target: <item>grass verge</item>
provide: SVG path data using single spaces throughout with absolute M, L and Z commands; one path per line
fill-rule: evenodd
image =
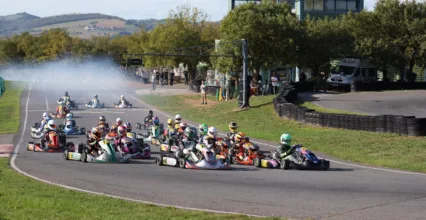
M 412 171 L 426 172 L 426 137 L 402 137 L 398 135 L 389 133 L 384 134 L 362 131 L 354 131 L 341 129 L 327 128 L 321 128 L 314 126 L 305 125 L 301 123 L 280 118 L 274 111 L 272 102 L 273 96 L 259 97 L 254 97 L 250 99 L 250 104 L 253 108 L 242 111 L 238 111 L 236 101 L 226 102 L 216 102 L 211 96 L 209 105 L 200 105 L 199 100 L 199 95 L 161 96 L 150 95 L 141 97 L 148 103 L 155 106 L 164 111 L 175 114 L 180 113 L 185 121 L 185 119 L 198 122 L 206 123 L 210 126 L 214 126 L 223 131 L 227 131 L 229 122 L 233 121 L 237 122 L 239 126 L 239 130 L 252 137 L 272 141 L 278 142 L 280 135 L 286 132 L 292 134 L 294 140 L 293 143 L 302 143 L 309 148 L 350 161 L 377 166 L 393 168 Z
M 242 220 L 255 218 L 239 215 L 227 215 L 215 214 L 197 211 L 190 211 L 181 209 L 160 207 L 153 205 L 145 204 L 89 194 L 65 189 L 58 187 L 45 184 L 19 174 L 18 174 L 8 167 L 8 160 L 5 158 L 0 158 L 0 219 L 71 219 L 157 219 L 195 219 L 200 220 L 227 219 L 235 219 Z
M 20 98 L 24 87 L 24 83 L 20 82 L 6 81 L 5 84 L 6 90 L 4 94 L 0 98 L 0 134 L 13 133 L 18 132 L 20 120 Z
M 364 114 L 355 112 L 344 111 L 335 109 L 326 108 L 318 105 L 311 102 L 304 102 L 297 105 L 304 107 L 315 110 L 317 112 L 328 113 L 339 114 L 343 114 L 360 115 L 366 115 L 368 114 Z

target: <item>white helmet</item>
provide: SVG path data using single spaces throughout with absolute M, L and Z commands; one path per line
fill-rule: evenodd
M 99 96 L 96 94 L 95 93 L 94 98 L 97 98 Z
M 48 112 L 44 112 L 43 115 L 44 120 L 45 119 L 49 116 Z
M 124 95 L 120 95 L 122 96 L 119 98 L 124 99 Z
M 214 127 L 210 127 L 208 130 L 208 134 L 207 135 L 212 138 L 216 138 L 217 132 L 216 128 Z
M 70 118 L 71 120 L 73 116 L 72 113 L 68 113 L 66 116 L 66 118 L 70 120 Z
M 175 116 L 175 120 L 180 122 L 182 118 L 180 114 L 178 114 Z
M 56 129 L 56 124 L 55 120 L 50 120 L 48 123 L 48 128 L 52 130 Z
M 116 123 L 120 123 L 121 124 L 122 123 L 122 119 L 121 118 L 117 118 L 116 121 Z

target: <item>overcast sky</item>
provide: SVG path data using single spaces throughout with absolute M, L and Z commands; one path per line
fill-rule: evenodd
M 70 0 L 66 1 L 60 0 L 12 0 L 1 3 L 0 11 L 0 15 L 6 15 L 24 12 L 38 16 L 43 17 L 55 15 L 74 13 L 99 13 L 117 16 L 127 19 L 144 19 L 153 18 L 160 19 L 165 18 L 168 14 L 169 10 L 174 9 L 179 5 L 187 3 L 202 10 L 210 15 L 211 20 L 216 21 L 221 20 L 226 14 L 228 10 L 228 0 Z M 375 0 L 365 0 L 365 7 L 371 10 L 373 9 Z

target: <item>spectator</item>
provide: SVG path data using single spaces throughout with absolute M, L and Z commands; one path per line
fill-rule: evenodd
M 166 68 L 165 71 L 163 73 L 163 77 L 165 81 L 166 86 L 167 85 L 169 85 L 168 78 L 169 80 L 169 74 Z
M 299 82 L 304 83 L 306 82 L 306 74 L 303 72 L 302 71 L 299 75 Z
M 155 76 L 156 74 L 156 82 L 158 86 L 159 84 L 160 76 L 160 72 L 157 72 L 157 70 Z
M 160 73 L 162 74 L 159 74 L 160 79 L 159 79 L 161 87 L 163 87 L 163 85 L 164 81 L 163 83 L 164 78 L 164 74 Z
M 275 75 L 275 74 L 274 72 L 271 78 L 272 86 L 272 93 L 275 94 L 277 93 L 278 79 Z
M 206 93 L 206 87 L 203 79 L 201 82 L 200 91 L 201 89 L 201 93 L 202 103 L 200 104 L 207 104 Z
M 183 77 L 184 75 L 184 81 L 185 85 L 188 85 L 188 71 L 184 71 L 183 74 L 184 72 Z
M 327 82 L 326 83 L 327 78 L 327 74 L 326 76 L 325 72 L 321 72 L 317 78 L 316 83 L 316 85 L 314 91 L 317 91 L 322 89 L 322 91 L 323 89 L 325 93 L 326 92 Z
M 174 78 L 175 74 L 174 71 L 171 71 L 170 74 L 170 86 L 173 86 Z
M 157 74 L 154 72 L 151 77 L 152 81 L 152 85 L 154 91 L 155 90 L 156 84 L 156 78 Z

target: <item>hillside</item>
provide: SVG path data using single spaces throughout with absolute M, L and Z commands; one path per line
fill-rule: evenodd
M 46 17 L 41 18 L 24 12 L 12 15 L 0 16 L 0 36 L 4 37 L 11 36 L 14 34 L 18 34 L 26 31 L 36 35 L 41 33 L 42 31 L 51 29 L 52 28 L 63 28 L 68 30 L 72 36 L 85 38 L 89 38 L 92 36 L 112 36 L 121 34 L 130 34 L 138 30 L 142 27 L 148 30 L 152 30 L 158 22 L 163 20 L 150 19 L 142 20 L 128 20 L 115 16 L 106 15 L 98 13 L 82 14 L 69 14 Z

